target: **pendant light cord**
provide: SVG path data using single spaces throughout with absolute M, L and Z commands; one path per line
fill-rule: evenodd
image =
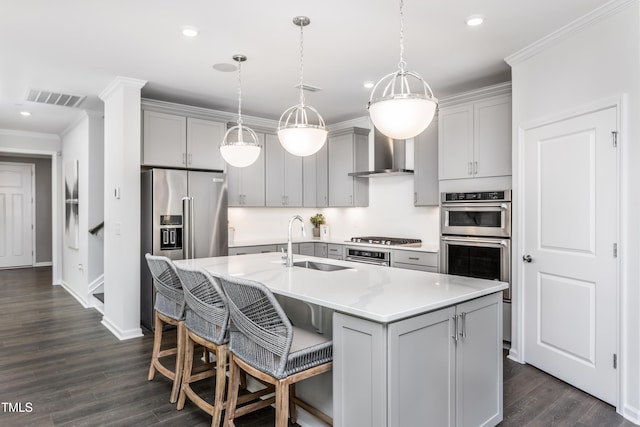
M 301 24 L 300 27 L 300 89 L 299 102 L 302 107 L 305 100 L 304 96 L 303 83 L 304 61 L 304 54 L 303 35 L 303 31 L 304 25 Z
M 241 80 L 241 68 L 242 60 L 239 60 L 238 63 L 238 91 L 237 89 L 238 95 L 238 118 L 237 122 L 240 127 L 242 123 L 241 110 L 242 99 Z
M 400 0 L 400 61 L 398 65 L 401 73 L 404 73 L 406 67 L 406 63 L 404 60 L 404 15 L 403 11 L 404 1 Z

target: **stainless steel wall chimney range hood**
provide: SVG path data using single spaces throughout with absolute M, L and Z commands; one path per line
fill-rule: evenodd
M 407 157 L 413 158 L 412 147 L 407 147 L 406 140 L 395 140 L 384 135 L 374 127 L 374 171 L 361 171 L 349 173 L 349 176 L 368 178 L 388 176 L 406 175 L 413 174 L 413 161 L 408 162 Z

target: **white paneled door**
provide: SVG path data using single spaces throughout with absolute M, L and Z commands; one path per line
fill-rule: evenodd
M 12 163 L 0 163 L 0 268 L 10 267 L 29 266 L 33 265 L 33 228 L 32 204 L 33 196 L 32 173 L 33 169 L 32 165 Z
M 617 334 L 617 156 L 613 133 L 617 128 L 617 108 L 611 107 L 525 131 L 524 144 L 524 241 L 522 258 L 524 275 L 524 295 L 525 361 L 613 405 L 617 403 L 615 360 Z

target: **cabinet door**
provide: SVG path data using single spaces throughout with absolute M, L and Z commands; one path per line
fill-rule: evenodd
M 438 154 L 438 123 L 435 119 L 426 130 L 414 138 L 414 206 L 439 206 L 439 201 Z
M 315 254 L 315 244 L 312 242 L 306 242 L 304 243 L 300 243 L 299 246 L 299 254 L 303 255 L 314 256 Z
M 314 256 L 319 257 L 327 258 L 328 256 L 328 245 L 325 243 L 315 243 L 314 246 Z
M 266 164 L 265 169 L 266 201 L 266 206 L 290 206 L 297 207 L 302 206 L 302 158 L 289 153 L 282 147 L 277 136 L 272 134 L 266 134 L 265 146 L 266 150 L 265 157 Z
M 502 420 L 502 293 L 497 293 L 466 302 L 457 306 L 457 313 L 459 320 L 456 361 L 456 415 L 457 425 L 463 427 L 470 427 L 484 425 L 495 425 Z
M 474 177 L 506 176 L 511 175 L 512 157 L 512 147 L 511 96 L 504 96 L 477 102 L 474 106 Z
M 259 157 L 252 165 L 242 168 L 237 168 L 227 164 L 228 194 L 228 207 L 240 207 L 261 206 L 265 206 L 265 151 L 264 134 L 258 134 L 259 142 L 262 147 Z
M 450 179 L 467 178 L 472 177 L 473 171 L 473 104 L 449 108 L 444 108 L 440 110 L 438 118 L 439 162 L 439 175 L 440 179 Z
M 144 110 L 143 115 L 143 164 L 151 166 L 160 166 L 184 168 L 186 164 L 186 117 Z
M 328 162 L 329 194 L 329 206 L 334 207 L 349 207 L 354 205 L 353 197 L 354 193 L 353 177 L 349 176 L 348 173 L 353 171 L 354 158 L 353 135 L 341 135 L 334 137 L 329 137 L 328 142 L 329 158 Z
M 257 160 L 251 165 L 242 169 L 241 190 L 243 201 L 242 206 L 251 207 L 258 207 L 265 206 L 265 143 L 264 134 L 258 134 L 261 146 L 263 147 Z M 230 170 L 233 167 L 229 166 Z
M 303 207 L 317 207 L 317 153 L 303 158 Z
M 223 171 L 225 168 L 225 162 L 220 152 L 219 147 L 225 134 L 225 124 L 220 122 L 191 118 L 187 118 L 187 168 Z
M 285 206 L 284 180 L 285 158 L 285 150 L 280 143 L 276 135 L 266 134 L 265 141 L 265 172 L 266 206 Z
M 321 149 L 315 154 L 316 160 L 316 207 L 329 207 L 328 192 L 328 143 L 325 143 Z
M 453 331 L 453 318 L 455 310 L 452 306 L 441 310 L 390 324 L 388 350 L 389 426 L 455 426 L 455 341 L 451 338 Z M 416 406 L 416 396 L 420 396 L 420 404 Z
M 302 197 L 303 189 L 303 172 L 302 174 L 303 157 L 292 155 L 284 150 L 284 171 L 283 181 L 284 185 L 285 205 L 288 207 L 301 207 L 303 203 Z

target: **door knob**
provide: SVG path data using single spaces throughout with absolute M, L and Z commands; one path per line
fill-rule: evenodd
M 522 260 L 525 262 L 530 263 L 532 262 L 532 258 L 531 255 L 527 254 L 522 257 Z

